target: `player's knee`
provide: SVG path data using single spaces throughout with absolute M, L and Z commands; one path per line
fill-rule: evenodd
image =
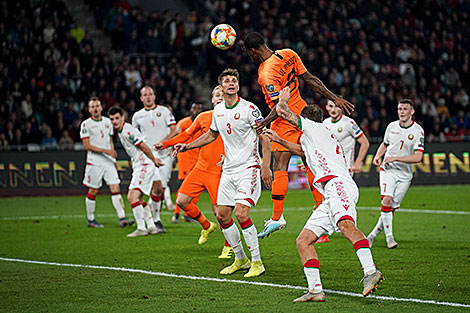
M 112 184 L 114 185 L 109 185 L 109 188 L 112 193 L 118 193 L 120 192 L 120 188 L 118 184 Z
M 393 202 L 393 200 L 391 196 L 384 196 L 382 200 L 382 205 L 387 206 L 391 206 Z
M 303 234 L 302 233 L 297 237 L 296 241 L 296 245 L 299 251 L 300 250 L 301 250 L 308 246 L 309 246 L 314 243 L 314 238 L 308 238 Z
M 97 195 L 99 191 L 99 189 L 93 188 L 89 188 L 88 193 L 92 195 Z
M 183 197 L 180 195 L 179 194 L 176 200 L 176 205 L 178 205 L 181 209 L 185 209 L 188 204 L 190 203 L 190 198 L 189 200 L 185 197 Z
M 358 230 L 353 221 L 346 219 L 342 219 L 344 220 L 340 220 L 337 225 L 341 233 L 342 233 L 344 237 L 348 239 Z
M 129 191 L 127 195 L 128 202 L 132 204 L 138 201 L 138 198 L 133 192 Z

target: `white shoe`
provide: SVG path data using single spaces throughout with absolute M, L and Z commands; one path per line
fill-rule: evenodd
M 375 239 L 374 235 L 373 237 L 372 234 L 369 234 L 367 238 L 367 239 L 369 243 L 369 248 L 371 248 Z
M 282 214 L 280 219 L 276 221 L 271 218 L 268 220 L 266 220 L 264 226 L 266 227 L 258 234 L 258 238 L 262 239 L 263 238 L 268 237 L 274 232 L 281 229 L 285 228 L 287 223 Z
M 390 250 L 391 249 L 397 248 L 398 244 L 394 239 L 392 236 L 390 239 L 387 239 L 387 246 Z
M 150 234 L 155 235 L 159 233 L 157 228 L 154 226 L 150 226 L 152 227 L 148 227 L 147 230 L 148 234 Z
M 148 231 L 147 230 L 143 230 L 137 229 L 131 233 L 128 234 L 127 237 L 133 237 L 146 236 L 148 235 Z

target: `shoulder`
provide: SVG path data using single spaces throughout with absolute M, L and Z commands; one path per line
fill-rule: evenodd
M 329 117 L 323 120 L 323 124 L 331 124 L 331 117 Z
M 85 119 L 85 120 L 81 122 L 81 126 L 84 127 L 89 123 L 91 119 L 89 118 Z
M 422 134 L 424 137 L 424 128 L 423 130 L 422 126 L 415 122 L 414 125 L 414 129 L 415 127 L 416 132 Z
M 108 117 L 104 117 L 103 115 L 102 120 L 103 118 L 103 122 L 109 124 L 107 123 L 111 123 L 110 119 Z

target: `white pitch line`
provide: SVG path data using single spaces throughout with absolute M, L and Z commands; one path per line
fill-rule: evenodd
M 0 217 L 0 221 L 28 220 L 43 219 L 73 219 L 84 218 L 87 216 L 84 214 L 78 214 L 74 215 L 53 215 L 31 216 L 4 217 Z M 395 212 L 418 213 L 438 214 L 451 215 L 470 215 L 470 211 L 463 211 L 441 210 L 417 209 L 410 209 L 400 208 Z M 382 208 L 376 207 L 358 207 L 357 209 L 360 211 L 378 211 Z M 273 208 L 255 208 L 250 210 L 253 212 L 271 212 Z M 309 207 L 297 207 L 295 208 L 286 208 L 286 210 L 309 211 L 313 209 Z M 115 217 L 115 214 L 94 214 L 98 217 Z M 205 214 L 211 214 L 213 210 L 202 210 L 201 212 Z M 161 214 L 166 215 L 173 214 L 169 211 L 162 211 Z
M 271 287 L 283 288 L 301 290 L 305 290 L 307 287 L 282 284 L 237 280 L 226 279 L 210 277 L 194 276 L 173 274 L 171 273 L 157 272 L 145 270 L 119 267 L 115 267 L 92 265 L 75 264 L 39 261 L 0 257 L 1 262 L 2 261 L 47 265 L 66 267 L 86 268 L 108 270 L 138 273 L 149 275 L 174 278 L 178 278 L 194 280 L 219 282 L 226 283 L 232 283 L 252 285 Z M 407 302 L 411 302 L 423 304 L 430 304 L 457 307 L 466 307 L 470 308 L 470 304 L 437 301 L 433 300 L 428 300 L 409 298 L 400 298 L 384 296 L 376 296 L 372 295 L 367 298 L 374 298 L 380 300 Z M 335 290 L 323 289 L 327 293 L 356 297 L 363 297 L 362 294 Z

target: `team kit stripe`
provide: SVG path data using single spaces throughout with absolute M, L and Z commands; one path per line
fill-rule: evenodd
M 307 287 L 283 284 L 279 284 L 263 282 L 239 280 L 234 280 L 210 277 L 183 275 L 138 269 L 118 267 L 79 264 L 63 263 L 40 261 L 9 258 L 0 257 L 0 261 L 10 262 L 25 263 L 41 265 L 45 265 L 63 267 L 69 267 L 116 271 L 137 273 L 163 277 L 215 282 L 241 284 L 290 289 L 301 290 L 305 290 Z M 446 306 L 470 308 L 470 304 L 421 299 L 407 298 L 399 298 L 388 296 L 379 296 L 369 295 L 368 298 L 372 299 L 392 301 L 407 302 L 426 304 L 430 304 Z M 323 289 L 324 292 L 328 293 L 354 297 L 364 298 L 362 294 L 328 289 Z

